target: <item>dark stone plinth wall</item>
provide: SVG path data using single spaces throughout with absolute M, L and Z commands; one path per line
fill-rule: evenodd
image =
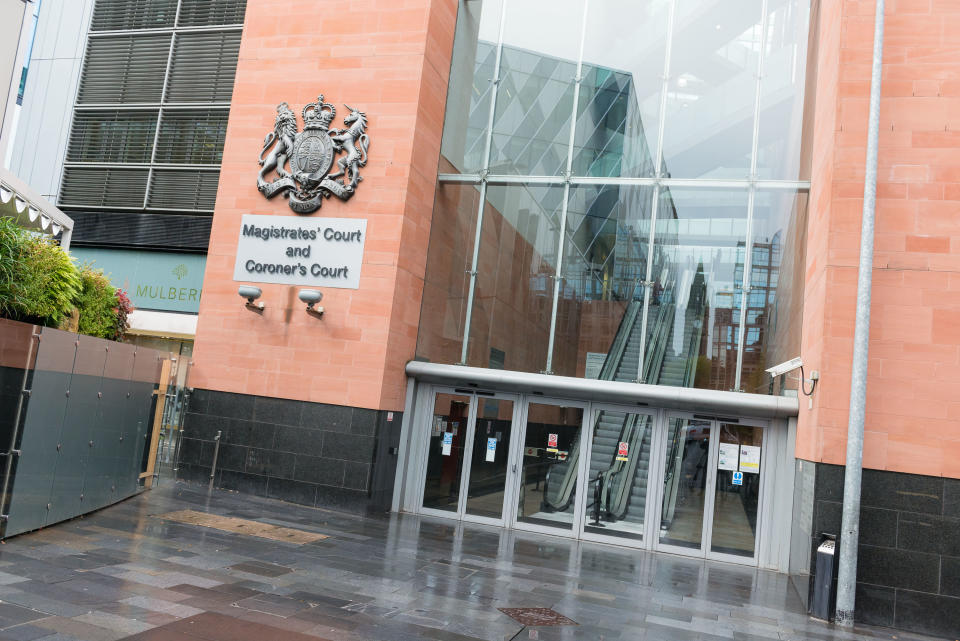
M 960 628 L 960 480 L 866 469 L 863 473 L 855 619 L 863 623 L 891 627 L 954 639 Z M 815 552 L 823 533 L 840 534 L 841 526 L 844 474 L 844 466 L 816 464 L 810 566 L 812 576 L 816 570 Z
M 177 479 L 208 484 L 217 432 L 222 434 L 214 479 L 216 487 L 317 507 L 328 507 L 360 513 L 389 511 L 396 466 L 402 413 L 195 389 L 190 399 L 185 417 Z

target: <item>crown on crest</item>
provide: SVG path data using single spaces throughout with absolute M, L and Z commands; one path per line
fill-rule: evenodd
M 334 119 L 336 112 L 334 105 L 324 102 L 324 94 L 319 94 L 317 102 L 307 104 L 302 111 L 303 120 L 305 129 L 320 128 L 326 130 Z

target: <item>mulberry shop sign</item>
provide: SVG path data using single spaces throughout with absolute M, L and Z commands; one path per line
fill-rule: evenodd
M 310 219 L 285 216 L 243 215 L 240 229 L 234 275 L 234 281 L 355 289 L 359 288 L 359 284 L 367 220 L 330 218 Z

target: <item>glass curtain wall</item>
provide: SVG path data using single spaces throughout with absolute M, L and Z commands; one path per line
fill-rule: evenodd
M 438 192 L 433 218 L 417 356 L 432 361 L 612 380 L 772 393 L 763 369 L 769 361 L 799 346 L 797 329 L 803 250 L 807 180 L 802 139 L 809 0 L 485 0 L 460 3 L 443 136 Z M 780 267 L 789 266 L 787 283 Z

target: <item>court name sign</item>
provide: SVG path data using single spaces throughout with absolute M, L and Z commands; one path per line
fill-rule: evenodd
M 235 281 L 354 289 L 358 289 L 362 264 L 367 221 L 362 219 L 323 218 L 306 220 L 300 217 L 253 215 L 243 215 L 239 232 L 234 277 Z

